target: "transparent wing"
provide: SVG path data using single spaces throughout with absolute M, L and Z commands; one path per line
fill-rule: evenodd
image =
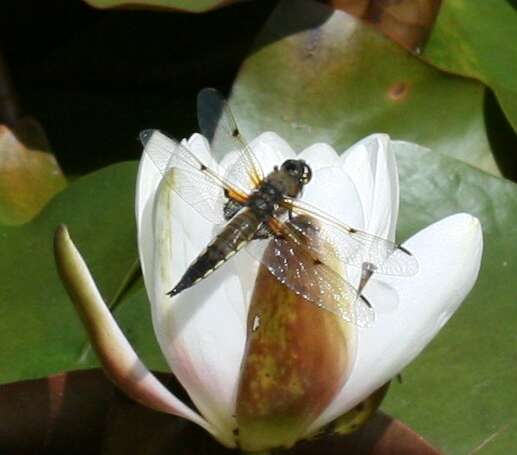
M 205 158 L 197 155 L 185 146 L 174 141 L 156 130 L 146 130 L 141 133 L 140 138 L 145 147 L 144 151 L 149 157 L 163 176 L 164 180 L 174 192 L 210 222 L 216 224 L 220 224 L 226 221 L 224 215 L 226 207 L 230 199 L 235 203 L 242 204 L 247 200 L 247 194 L 215 171 Z
M 368 327 L 373 324 L 375 317 L 374 311 L 364 298 L 358 294 L 357 290 L 342 277 L 328 266 L 317 260 L 301 245 L 291 241 L 279 238 L 274 238 L 270 240 L 255 240 L 246 246 L 246 250 L 266 267 L 272 275 L 294 292 L 317 306 L 333 313 L 348 322 L 363 327 Z
M 288 224 L 292 227 L 293 234 L 298 240 L 309 248 L 316 243 L 309 241 L 316 235 L 318 239 L 317 248 L 313 248 L 312 253 L 324 262 L 329 262 L 331 258 L 362 269 L 366 264 L 373 272 L 387 275 L 410 276 L 418 272 L 418 261 L 407 249 L 391 241 L 356 229 L 344 224 L 327 214 L 304 202 L 289 198 L 285 198 L 284 206 L 289 209 L 292 213 L 300 216 L 295 218 Z
M 205 88 L 198 94 L 198 121 L 201 132 L 211 141 L 212 149 L 222 158 L 228 151 L 239 151 L 238 158 L 229 166 L 226 176 L 229 180 L 238 184 L 245 190 L 250 190 L 258 186 L 262 181 L 264 177 L 263 171 L 258 160 L 240 131 L 228 104 L 219 92 L 212 88 Z
M 178 168 L 173 168 L 164 177 L 170 187 L 186 202 L 207 220 L 214 224 L 221 224 L 227 221 L 224 216 L 225 208 L 228 200 L 224 195 L 224 190 L 199 173 Z

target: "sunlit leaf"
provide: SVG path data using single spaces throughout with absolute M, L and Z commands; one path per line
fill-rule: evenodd
M 234 109 L 242 121 L 243 130 L 252 136 L 263 130 L 280 130 L 293 146 L 300 148 L 321 140 L 329 141 L 341 151 L 366 135 L 376 132 L 387 132 L 395 139 L 411 140 L 495 174 L 499 174 L 488 142 L 483 113 L 484 87 L 475 81 L 449 75 L 435 69 L 415 58 L 406 51 L 354 17 L 310 1 L 294 1 L 281 3 L 261 33 L 255 49 L 244 62 L 233 90 Z
M 66 181 L 53 155 L 39 150 L 31 150 L 18 140 L 14 133 L 4 125 L 0 125 L 0 224 L 7 225 L 16 225 L 25 223 L 37 215 L 49 200 L 66 186 Z
M 0 382 L 45 376 L 59 371 L 90 367 L 97 364 L 94 354 L 88 349 L 85 332 L 58 276 L 52 252 L 53 232 L 60 223 L 66 223 L 71 234 L 83 254 L 107 302 L 112 303 L 123 287 L 137 260 L 133 199 L 136 171 L 134 162 L 110 167 L 77 180 L 50 202 L 36 220 L 19 227 L 0 227 L 0 275 L 4 284 L 0 289 Z M 146 354 L 151 367 L 163 366 L 151 326 L 146 295 L 141 283 L 137 283 L 120 299 L 115 313 L 123 327 L 127 327 L 126 334 L 142 354 Z
M 517 45 L 517 8 L 515 3 L 510 0 L 489 0 L 477 1 L 455 0 L 444 0 L 431 35 L 422 56 L 427 60 L 441 69 L 481 80 L 493 89 L 502 107 L 513 126 L 517 131 Z
M 442 0 L 400 0 L 396 1 L 386 0 L 328 0 L 327 4 L 347 12 L 366 21 L 394 41 L 411 50 L 419 49 L 425 42 L 431 30 Z
M 97 8 L 135 7 L 146 8 L 159 8 L 177 10 L 181 10 L 189 12 L 196 12 L 196 13 L 208 11 L 234 2 L 239 0 L 156 0 L 84 0 L 89 4 Z

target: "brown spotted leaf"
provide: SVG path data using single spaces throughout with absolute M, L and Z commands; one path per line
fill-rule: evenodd
M 448 75 L 419 60 L 400 47 L 352 16 L 312 1 L 291 0 L 280 2 L 259 36 L 255 49 L 244 62 L 232 90 L 231 105 L 242 129 L 249 139 L 267 130 L 279 132 L 296 151 L 320 141 L 332 144 L 340 152 L 371 133 L 386 132 L 394 139 L 414 142 L 463 161 L 496 175 L 500 173 L 491 150 L 484 121 L 484 86 L 474 81 Z
M 382 33 L 394 41 L 408 49 L 414 51 L 420 49 L 425 42 L 431 31 L 441 4 L 441 0 L 330 0 L 326 2 L 336 8 L 347 12 L 366 21 Z
M 517 131 L 517 5 L 516 0 L 486 0 L 480 1 L 448 0 L 444 1 L 431 35 L 422 55 L 425 60 L 443 70 L 477 79 L 483 82 L 493 90 L 502 108 L 513 128 Z

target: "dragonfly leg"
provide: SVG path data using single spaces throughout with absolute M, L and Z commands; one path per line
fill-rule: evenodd
M 364 262 L 362 265 L 361 279 L 359 285 L 358 290 L 358 294 L 361 295 L 364 289 L 374 272 L 376 271 L 377 267 L 373 264 L 369 262 Z M 364 299 L 368 304 L 369 306 L 369 302 L 365 299 Z

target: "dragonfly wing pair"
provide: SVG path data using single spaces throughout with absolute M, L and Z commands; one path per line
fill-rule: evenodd
M 331 264 L 343 263 L 362 268 L 366 265 L 372 272 L 397 275 L 412 275 L 418 270 L 418 263 L 410 252 L 390 241 L 361 231 L 341 223 L 331 216 L 295 198 L 284 197 L 281 203 L 282 208 L 291 214 L 288 220 L 280 220 L 273 216 L 267 222 L 267 229 L 271 234 L 271 238 L 252 240 L 245 249 L 258 260 L 283 284 L 309 301 L 336 314 L 345 320 L 361 326 L 370 326 L 374 319 L 374 312 L 371 306 L 345 278 L 333 268 Z M 212 137 L 217 126 L 218 143 L 224 138 L 229 150 L 236 152 L 234 161 L 227 168 L 224 174 L 213 160 L 183 144 L 179 144 L 157 131 L 146 130 L 140 136 L 146 147 L 145 151 L 173 190 L 198 213 L 213 224 L 224 224 L 235 211 L 228 212 L 229 203 L 233 208 L 245 207 L 252 193 L 265 181 L 261 166 L 247 142 L 243 138 L 227 104 L 216 90 L 206 89 L 200 93 L 198 100 L 199 121 L 202 131 Z

